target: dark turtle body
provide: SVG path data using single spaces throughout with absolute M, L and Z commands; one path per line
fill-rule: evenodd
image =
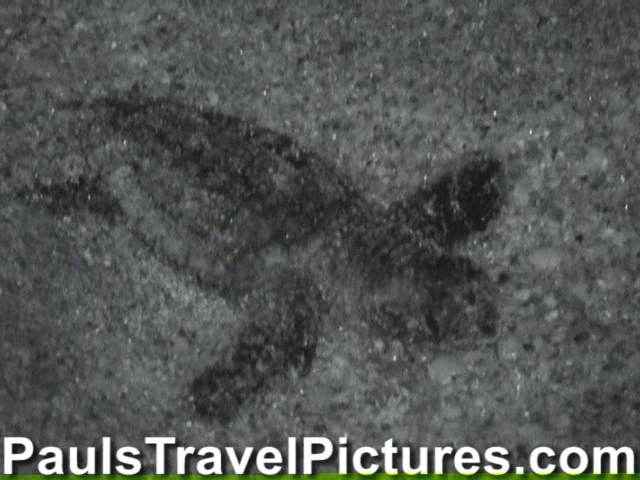
M 24 196 L 39 199 L 57 214 L 82 207 L 111 221 L 124 223 L 140 242 L 173 268 L 195 278 L 203 288 L 216 290 L 245 318 L 236 339 L 215 362 L 196 373 L 190 389 L 197 411 L 224 421 L 233 417 L 238 405 L 280 374 L 295 371 L 302 375 L 311 369 L 322 325 L 331 310 L 332 289 L 344 287 L 339 278 L 354 270 L 360 279 L 359 309 L 375 332 L 410 343 L 495 333 L 497 317 L 483 273 L 470 259 L 455 257 L 451 248 L 472 233 L 484 230 L 501 209 L 503 169 L 500 161 L 477 153 L 441 177 L 387 208 L 368 202 L 346 177 L 320 157 L 298 146 L 291 138 L 232 116 L 163 99 L 143 98 L 135 91 L 109 97 L 83 107 L 86 146 L 98 160 L 93 174 L 62 184 L 39 186 Z

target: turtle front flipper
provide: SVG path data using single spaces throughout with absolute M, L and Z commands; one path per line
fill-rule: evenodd
M 209 366 L 195 378 L 190 387 L 197 413 L 225 422 L 233 418 L 242 403 L 250 399 L 271 381 L 293 373 L 300 376 L 306 375 L 312 366 L 325 309 L 323 296 L 310 273 L 297 269 L 276 267 L 255 283 L 243 301 L 243 308 L 246 323 L 237 338 L 213 365 Z

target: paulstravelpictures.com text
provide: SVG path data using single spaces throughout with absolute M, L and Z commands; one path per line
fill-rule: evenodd
M 284 449 L 271 446 L 238 448 L 226 446 L 205 446 L 199 447 L 179 445 L 174 437 L 145 437 L 143 448 L 131 446 L 116 446 L 110 437 L 103 437 L 96 446 L 75 447 L 37 446 L 27 437 L 3 437 L 2 471 L 4 475 L 18 473 L 21 468 L 35 465 L 39 473 L 45 475 L 75 475 L 108 474 L 133 475 L 144 473 L 161 474 L 169 473 L 211 475 L 257 473 L 265 475 L 302 474 L 306 475 L 334 469 L 334 473 L 354 473 L 363 474 L 384 473 L 422 474 L 452 472 L 467 474 L 479 473 L 500 474 L 529 472 L 541 474 L 558 473 L 635 473 L 635 451 L 628 447 L 596 447 L 587 450 L 576 446 L 557 450 L 542 445 L 530 451 L 526 464 L 512 464 L 509 450 L 496 446 L 481 450 L 470 447 L 416 447 L 400 446 L 393 438 L 377 446 L 350 446 L 347 437 L 339 437 L 337 442 L 325 437 L 288 438 Z

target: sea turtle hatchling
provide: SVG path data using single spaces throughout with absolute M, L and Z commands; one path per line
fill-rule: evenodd
M 376 334 L 397 339 L 406 344 L 433 342 L 495 332 L 497 317 L 487 280 L 471 259 L 454 256 L 452 246 L 474 232 L 483 231 L 500 210 L 503 190 L 503 167 L 500 161 L 480 153 L 470 154 L 468 159 L 430 184 L 385 208 L 367 201 L 350 181 L 321 157 L 299 147 L 291 138 L 234 117 L 164 99 L 147 98 L 134 91 L 75 106 L 82 112 L 83 150 L 92 152 L 93 173 L 61 184 L 38 185 L 22 196 L 43 203 L 57 214 L 81 207 L 126 226 L 152 252 L 175 269 L 195 278 L 203 288 L 216 290 L 246 318 L 235 340 L 213 364 L 195 372 L 190 391 L 198 412 L 224 421 L 233 417 L 239 404 L 266 385 L 271 377 L 293 371 L 304 374 L 311 369 L 322 321 L 329 317 L 337 289 L 354 288 L 358 302 L 355 310 Z

